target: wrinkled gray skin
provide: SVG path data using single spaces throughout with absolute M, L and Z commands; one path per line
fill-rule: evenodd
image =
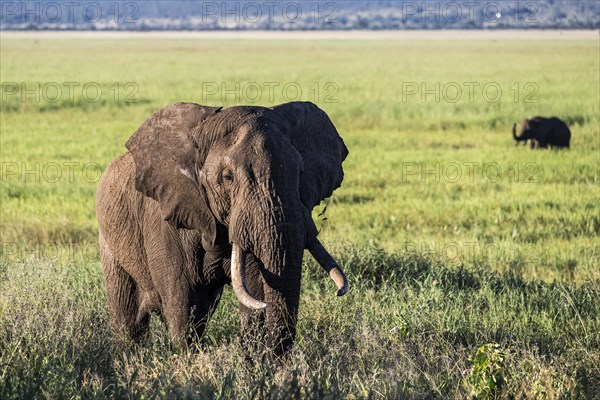
M 115 327 L 135 342 L 147 334 L 151 311 L 160 313 L 174 342 L 184 344 L 203 334 L 208 318 L 217 305 L 224 285 L 232 281 L 232 248 L 240 249 L 235 258 L 241 259 L 241 280 L 234 277 L 234 290 L 239 299 L 243 334 L 258 326 L 267 346 L 278 354 L 285 353 L 293 343 L 298 312 L 303 251 L 306 247 L 335 281 L 342 296 L 348 289 L 347 281 L 340 268 L 317 240 L 317 232 L 311 217 L 311 209 L 340 186 L 343 177 L 342 162 L 349 153 L 327 115 L 312 103 L 294 102 L 270 108 L 243 106 L 223 109 L 181 102 L 163 108 L 143 123 L 126 144 L 129 151 L 112 162 L 103 175 L 97 192 L 96 207 L 99 226 L 100 251 L 110 312 Z
M 517 146 L 521 140 L 526 144 L 529 139 L 531 149 L 552 147 L 569 148 L 570 144 L 571 133 L 565 122 L 555 117 L 548 118 L 540 117 L 535 117 L 531 119 L 524 119 L 520 124 L 520 135 L 516 134 L 517 124 L 513 125 L 512 133 Z

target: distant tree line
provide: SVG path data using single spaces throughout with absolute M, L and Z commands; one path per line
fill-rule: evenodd
M 158 1 L 96 0 L 59 1 L 55 0 L 19 1 L 9 1 L 3 0 L 0 4 L 1 29 L 8 30 L 202 30 L 336 30 L 431 29 L 600 29 L 600 0 L 478 1 L 404 1 L 382 0 L 378 1 L 276 0 L 203 1 L 181 0 Z

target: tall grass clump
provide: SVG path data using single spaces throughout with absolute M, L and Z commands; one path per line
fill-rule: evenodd
M 511 272 L 493 272 L 483 267 L 476 269 L 448 267 L 421 256 L 388 253 L 380 249 L 355 245 L 338 249 L 336 255 L 351 278 L 352 291 L 341 300 L 332 295 L 331 285 L 315 262 L 306 260 L 297 342 L 291 353 L 283 360 L 271 360 L 260 347 L 239 341 L 236 299 L 228 289 L 201 345 L 184 351 L 173 348 L 158 317 L 153 319 L 151 340 L 141 345 L 123 348 L 117 345 L 110 330 L 100 268 L 97 263 L 74 265 L 49 261 L 32 264 L 3 264 L 0 288 L 0 398 L 68 397 L 201 398 L 374 398 L 421 397 L 462 398 L 476 392 L 502 398 L 560 397 L 593 398 L 600 386 L 598 379 L 600 308 L 596 300 L 600 294 L 597 283 L 581 284 L 530 282 Z

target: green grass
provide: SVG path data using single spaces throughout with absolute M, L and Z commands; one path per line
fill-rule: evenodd
M 0 398 L 70 397 L 197 398 L 411 397 L 600 398 L 600 267 L 599 157 L 600 137 L 599 46 L 597 42 L 457 41 L 386 42 L 149 40 L 2 40 L 1 184 L 0 188 L 2 259 L 0 266 Z M 350 276 L 353 291 L 339 299 L 322 272 L 307 256 L 297 345 L 281 366 L 246 363 L 239 341 L 236 302 L 229 290 L 210 325 L 204 350 L 179 352 L 170 349 L 165 331 L 155 320 L 152 341 L 145 346 L 128 350 L 117 349 L 110 331 L 97 248 L 94 196 L 98 176 L 111 160 L 123 152 L 126 139 L 154 110 L 176 101 L 202 102 L 204 83 L 233 84 L 299 83 L 305 100 L 315 101 L 330 115 L 350 150 L 343 185 L 327 203 L 326 219 L 313 213 L 323 238 Z M 510 133 L 513 122 L 536 115 L 556 115 L 569 122 L 573 135 L 570 151 L 536 151 L 514 146 Z M 486 102 L 479 89 L 471 103 L 465 91 L 457 103 L 416 95 L 403 100 L 403 82 L 431 87 L 455 82 L 465 90 L 464 82 L 497 83 L 504 93 L 498 102 Z M 80 90 L 53 102 L 6 94 L 12 82 L 28 85 L 71 82 L 99 84 L 104 98 L 96 102 L 86 101 Z M 286 101 L 281 90 L 275 90 L 272 102 L 265 92 L 257 104 L 269 106 Z M 525 83 L 537 84 L 536 103 L 525 103 Z M 136 103 L 125 103 L 127 82 L 137 84 Z M 328 81 L 336 84 L 335 102 L 325 102 Z M 207 99 L 211 105 L 221 105 L 220 94 Z M 511 88 L 517 82 L 521 91 L 516 102 Z M 224 104 L 237 104 L 231 94 Z

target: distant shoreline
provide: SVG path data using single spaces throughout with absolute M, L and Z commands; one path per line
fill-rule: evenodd
M 600 30 L 477 30 L 473 30 L 386 30 L 376 31 L 368 30 L 304 31 L 254 31 L 250 30 L 228 31 L 224 30 L 204 31 L 4 31 L 0 31 L 0 39 L 7 39 L 119 39 L 123 38 L 140 39 L 227 39 L 250 40 L 600 40 Z

